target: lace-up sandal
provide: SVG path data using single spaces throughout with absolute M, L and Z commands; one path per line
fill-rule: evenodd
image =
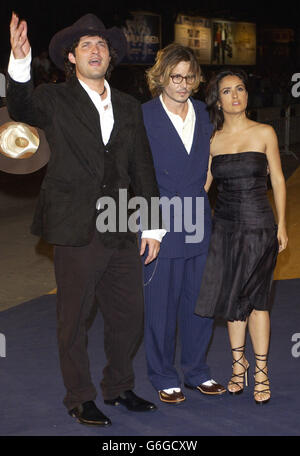
M 256 364 L 255 372 L 254 377 L 255 381 L 254 394 L 254 399 L 257 404 L 265 404 L 270 401 L 271 394 L 267 372 L 267 355 L 261 355 L 255 354 Z M 266 378 L 265 379 L 261 381 L 257 381 L 256 378 L 258 374 L 262 374 Z M 261 368 L 261 367 L 258 366 L 257 362 L 265 362 L 265 366 Z M 263 388 L 262 389 L 258 388 L 257 388 L 260 384 Z M 264 395 L 264 398 L 260 397 Z
M 245 344 L 244 346 L 239 347 L 231 349 L 233 353 L 241 353 L 241 356 L 237 359 L 233 359 L 232 369 L 237 363 L 241 368 L 241 372 L 236 374 L 233 371 L 233 373 L 227 387 L 228 392 L 233 395 L 241 394 L 244 389 L 244 384 L 248 387 L 248 373 L 249 365 L 248 361 L 244 357 Z M 232 390 L 228 389 L 234 384 L 238 389 Z M 244 360 L 244 362 L 241 361 Z

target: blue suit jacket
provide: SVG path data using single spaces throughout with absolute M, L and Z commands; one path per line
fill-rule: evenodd
M 168 198 L 179 197 L 184 210 L 180 211 L 180 205 L 175 209 L 171 211 L 170 229 L 163 238 L 159 255 L 161 257 L 170 258 L 183 257 L 187 258 L 207 252 L 210 238 L 211 226 L 211 210 L 208 198 L 204 188 L 207 173 L 210 141 L 212 126 L 209 119 L 205 103 L 190 98 L 195 110 L 196 119 L 193 142 L 190 154 L 188 154 L 176 130 L 164 109 L 158 97 L 142 105 L 145 125 L 152 152 L 160 195 Z M 202 241 L 194 243 L 188 242 L 186 236 L 193 236 L 191 226 L 197 222 L 197 229 L 200 230 L 200 225 L 204 226 L 204 237 Z M 204 197 L 204 214 L 196 211 L 196 197 Z M 178 228 L 181 220 L 183 231 L 177 232 Z M 185 197 L 189 197 L 190 205 L 186 203 Z

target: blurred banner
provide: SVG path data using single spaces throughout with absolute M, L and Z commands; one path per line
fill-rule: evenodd
M 268 27 L 264 26 L 260 28 L 260 34 L 263 42 L 266 43 L 290 43 L 295 41 L 295 33 L 293 29 L 286 28 L 282 28 Z
M 233 22 L 220 19 L 211 19 L 180 14 L 176 18 L 174 34 L 175 36 L 174 41 L 183 45 L 191 47 L 195 52 L 200 64 L 227 65 L 256 65 L 256 24 L 243 22 Z
M 296 52 L 300 53 L 300 46 L 296 46 L 299 39 L 296 35 L 294 29 L 263 26 L 258 26 L 258 38 L 259 44 L 258 51 L 258 57 L 262 63 L 271 70 L 277 66 L 289 68 L 292 62 L 297 60 Z
M 161 47 L 161 16 L 157 14 L 146 12 L 130 12 L 131 18 L 126 20 L 126 26 L 122 28 L 123 31 L 127 39 L 128 45 L 128 49 L 127 56 L 122 61 L 122 63 L 143 64 L 154 64 L 155 59 L 157 52 Z
M 183 45 L 191 47 L 194 51 L 200 64 L 211 64 L 211 23 L 210 19 L 199 17 L 195 17 L 178 14 L 175 25 L 175 34 L 174 41 Z
M 212 35 L 213 47 L 211 64 L 220 65 L 256 65 L 256 24 L 252 23 L 224 21 L 226 20 L 212 19 Z

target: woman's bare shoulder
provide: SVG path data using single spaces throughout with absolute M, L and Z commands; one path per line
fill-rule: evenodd
M 276 136 L 276 133 L 274 129 L 271 125 L 268 124 L 255 121 L 251 121 L 251 127 L 256 130 L 255 133 L 260 134 L 266 136 L 272 136 L 275 134 Z

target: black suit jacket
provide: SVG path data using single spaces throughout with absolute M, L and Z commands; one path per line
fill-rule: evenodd
M 88 244 L 94 234 L 97 214 L 96 202 L 99 197 L 106 195 L 115 199 L 117 209 L 119 189 L 127 189 L 131 187 L 135 195 L 144 197 L 148 202 L 154 196 L 159 197 L 152 157 L 142 118 L 140 103 L 132 97 L 112 88 L 111 95 L 114 117 L 114 126 L 108 144 L 103 145 L 98 111 L 76 77 L 67 82 L 58 84 L 43 84 L 34 89 L 31 81 L 27 83 L 18 83 L 9 78 L 7 90 L 7 104 L 10 115 L 14 120 L 23 122 L 44 129 L 51 151 L 51 156 L 43 182 L 32 226 L 32 233 L 40 236 L 50 243 L 61 245 L 71 245 L 76 246 Z M 120 245 L 135 241 L 135 234 L 128 232 L 109 232 L 101 234 L 104 243 L 110 245 Z

